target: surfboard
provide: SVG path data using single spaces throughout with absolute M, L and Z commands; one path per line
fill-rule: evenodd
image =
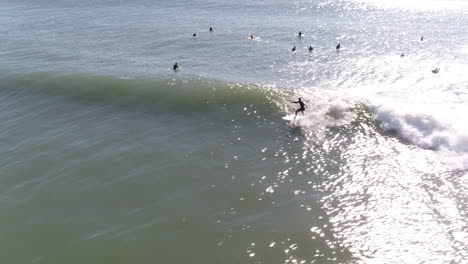
M 293 126 L 297 126 L 297 120 L 298 120 L 302 117 L 298 116 L 296 118 L 294 114 L 290 114 L 288 115 L 287 115 L 281 118 L 284 120 L 285 120 L 289 121 L 289 125 Z

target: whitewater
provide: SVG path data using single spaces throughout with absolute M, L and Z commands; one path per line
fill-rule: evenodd
M 362 0 L 230 1 L 219 0 L 159 1 L 101 0 L 97 1 L 20 0 L 0 2 L 0 210 L 0 254 L 4 263 L 338 263 L 342 264 L 405 263 L 468 264 L 468 121 L 463 114 L 468 111 L 468 62 L 467 1 L 439 0 L 397 1 Z M 299 96 L 305 101 L 307 111 L 293 118 Z M 171 69 L 177 61 L 180 70 Z

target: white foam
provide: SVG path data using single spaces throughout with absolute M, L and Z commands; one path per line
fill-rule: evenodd
M 442 159 L 456 167 L 468 168 L 468 118 L 464 118 L 463 114 L 468 112 L 468 94 L 465 89 L 468 79 L 466 72 L 468 68 L 465 64 L 458 60 L 449 61 L 447 57 L 442 63 L 439 59 L 421 59 L 416 62 L 411 60 L 401 59 L 397 56 L 384 56 L 378 59 L 362 59 L 356 67 L 350 67 L 370 72 L 369 76 L 356 74 L 356 78 L 341 86 L 340 92 L 345 93 L 348 98 L 358 98 L 371 108 L 374 114 L 374 118 L 379 121 L 382 129 L 387 130 L 393 130 L 400 138 L 422 148 L 434 150 Z M 442 71 L 437 75 L 430 72 L 431 67 L 440 66 Z M 379 76 L 386 76 L 389 78 L 379 78 Z
M 333 96 L 329 93 L 315 91 L 314 93 L 300 93 L 300 96 L 306 105 L 306 110 L 304 111 L 304 115 L 298 113 L 297 117 L 294 121 L 294 112 L 297 108 L 292 103 L 286 104 L 283 110 L 288 113 L 285 119 L 293 121 L 292 125 L 299 126 L 305 130 L 309 136 L 320 139 L 324 137 L 327 126 L 340 125 L 348 123 L 355 118 L 355 112 L 350 111 L 350 107 L 355 106 L 354 102 L 336 94 Z
M 437 151 L 441 158 L 447 163 L 458 168 L 464 168 L 468 167 L 468 124 L 467 120 L 460 119 L 459 113 L 466 113 L 466 107 L 447 108 L 447 105 L 413 104 L 388 103 L 371 106 L 371 108 L 374 114 L 374 118 L 379 121 L 382 129 L 395 131 L 401 138 L 423 148 Z
M 468 168 L 468 119 L 460 117 L 460 113 L 468 113 L 468 107 L 461 103 L 454 103 L 453 98 L 445 96 L 442 100 L 443 95 L 430 91 L 422 95 L 409 98 L 401 96 L 399 92 L 395 94 L 387 93 L 369 94 L 363 99 L 373 113 L 373 118 L 379 122 L 380 128 L 386 131 L 393 131 L 399 138 L 421 148 L 433 151 L 437 154 L 442 162 L 455 168 Z M 307 106 L 303 116 L 300 112 L 294 121 L 295 105 L 290 102 L 285 102 L 284 112 L 288 113 L 289 120 L 293 126 L 299 126 L 305 131 L 307 136 L 320 140 L 324 138 L 327 127 L 347 124 L 356 118 L 356 112 L 351 110 L 360 101 L 348 93 L 340 94 L 336 92 L 332 93 L 316 91 L 307 94 L 302 91 L 298 93 Z

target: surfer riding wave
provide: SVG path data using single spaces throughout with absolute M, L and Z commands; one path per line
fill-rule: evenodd
M 304 114 L 304 113 L 306 106 L 302 100 L 300 99 L 302 98 L 298 98 L 298 101 L 292 102 L 300 105 L 300 108 L 295 111 L 295 119 L 296 117 L 298 113 L 298 112 L 302 112 L 303 116 Z

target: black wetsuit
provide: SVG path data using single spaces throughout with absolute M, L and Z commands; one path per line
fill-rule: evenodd
M 295 114 L 297 115 L 298 112 L 302 112 L 304 115 L 305 106 L 304 102 L 301 100 L 297 101 L 292 103 L 298 103 L 300 106 L 300 108 L 296 110 Z
M 299 103 L 300 107 L 298 110 L 299 111 L 304 111 L 305 109 L 305 105 L 303 101 L 297 101 L 293 103 Z

